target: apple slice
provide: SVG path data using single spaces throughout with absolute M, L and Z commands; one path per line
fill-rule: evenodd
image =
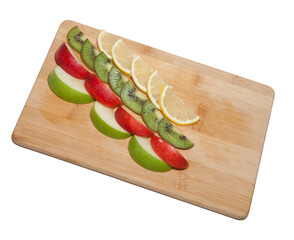
M 92 102 L 95 100 L 88 93 L 84 86 L 85 80 L 81 80 L 73 77 L 66 72 L 59 66 L 57 66 L 50 74 L 48 78 L 48 83 L 51 90 L 59 97 L 66 101 L 74 103 L 83 104 Z
M 93 74 L 88 75 L 86 79 L 85 86 L 86 89 L 91 96 L 98 101 L 107 107 L 113 108 L 117 107 L 122 104 L 121 100 L 112 92 L 112 90 L 107 87 L 99 78 L 96 74 L 92 73 Z
M 74 52 L 73 51 L 68 44 L 64 43 L 63 43 L 58 49 L 55 54 L 55 60 L 58 65 L 65 71 L 69 74 L 76 78 L 80 79 L 84 79 L 90 74 L 89 72 L 78 59 Z
M 184 157 L 171 145 L 165 141 L 158 137 L 154 135 L 151 139 L 151 145 L 155 153 L 165 162 L 171 166 L 177 169 L 183 169 L 187 168 L 189 164 L 188 163 Z
M 143 137 L 148 137 L 146 138 L 153 136 L 154 133 L 149 129 L 143 125 L 143 124 L 138 121 L 124 109 L 120 105 L 116 111 L 115 113 L 115 117 L 119 125 L 124 129 L 130 133 L 135 135 Z
M 171 170 L 171 166 L 170 166 L 159 158 L 152 148 L 150 143 L 150 139 L 137 136 L 133 136 L 130 141 L 128 145 L 128 148 L 130 155 L 136 163 L 137 163 L 141 166 L 149 170 L 159 172 L 165 172 Z
M 123 129 L 117 122 L 115 118 L 115 110 L 107 107 L 96 101 L 95 102 L 90 112 L 90 117 L 93 124 L 101 133 L 112 138 L 119 139 L 123 139 L 127 138 L 131 136 L 131 134 Z

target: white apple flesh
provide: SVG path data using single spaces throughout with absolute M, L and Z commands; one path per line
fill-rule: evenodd
M 50 74 L 48 78 L 48 83 L 51 90 L 59 97 L 66 101 L 74 103 L 83 104 L 93 102 L 94 100 L 91 96 L 87 91 L 84 86 L 85 80 L 81 80 L 74 77 L 73 77 L 66 72 L 59 66 L 57 66 Z
M 90 113 L 91 120 L 94 126 L 102 133 L 107 136 L 117 139 L 123 139 L 127 138 L 131 136 L 131 134 L 123 129 L 117 122 L 115 118 L 115 110 L 111 108 L 109 108 L 100 103 L 96 101 L 95 102 Z
M 171 170 L 171 166 L 166 163 L 162 160 L 159 157 L 154 151 L 152 148 L 149 138 L 140 137 L 134 135 L 131 139 L 128 146 L 128 149 L 131 156 L 135 162 L 146 169 L 157 172 L 166 172 L 170 170 Z

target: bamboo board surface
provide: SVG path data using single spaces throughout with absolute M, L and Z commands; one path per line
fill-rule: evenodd
M 67 32 L 73 27 L 77 25 L 91 41 L 97 47 L 97 36 L 101 31 L 72 21 L 65 21 L 60 26 L 47 56 L 19 119 L 12 135 L 12 139 L 16 144 L 111 176 L 184 201 L 238 219 L 244 219 L 248 214 L 250 207 L 274 96 L 274 91 L 269 87 L 238 76 L 209 67 L 190 60 L 186 59 L 122 38 L 126 43 L 136 54 L 140 54 L 146 62 L 159 71 L 165 80 L 174 87 L 175 92 L 201 117 L 200 123 L 190 126 L 181 126 L 177 127 L 196 145 L 188 150 L 179 150 L 189 162 L 189 166 L 185 171 L 174 170 L 164 173 L 158 173 L 147 170 L 136 164 L 131 158 L 128 153 L 127 147 L 129 139 L 121 140 L 112 139 L 103 135 L 92 125 L 89 114 L 92 103 L 83 105 L 69 103 L 55 96 L 48 87 L 47 79 L 49 74 L 56 66 L 54 55 L 61 43 L 66 41 Z

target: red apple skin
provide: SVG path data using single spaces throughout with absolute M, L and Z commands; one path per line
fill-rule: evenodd
M 151 139 L 151 145 L 155 153 L 165 162 L 171 166 L 177 169 L 184 169 L 188 167 L 189 165 L 185 158 L 171 145 L 162 139 L 154 135 Z
M 63 43 L 58 49 L 55 54 L 55 60 L 58 65 L 66 72 L 72 76 L 79 79 L 85 79 L 90 73 L 72 54 L 68 48 L 70 47 L 65 43 Z
M 116 120 L 121 127 L 125 130 L 132 134 L 139 136 L 148 138 L 153 136 L 154 134 L 153 132 L 141 123 L 138 121 L 132 116 L 124 109 L 121 106 L 116 110 L 115 115 Z
M 119 107 L 122 103 L 122 102 L 100 79 L 96 74 L 92 73 L 86 77 L 85 86 L 86 89 L 91 96 L 96 100 L 107 107 L 112 108 Z

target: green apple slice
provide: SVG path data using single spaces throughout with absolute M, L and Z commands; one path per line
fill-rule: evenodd
M 140 165 L 141 166 L 149 170 L 159 172 L 166 172 L 170 170 L 171 170 L 171 166 L 166 163 L 159 158 L 152 148 L 149 138 L 140 137 L 134 135 L 131 139 L 129 143 L 128 148 L 130 154 L 134 161 Z
M 95 102 L 90 112 L 90 117 L 93 124 L 101 133 L 112 138 L 119 139 L 123 139 L 127 138 L 131 136 L 131 134 L 123 129 L 117 122 L 115 118 L 115 110 L 111 108 L 109 108 L 96 101 Z
M 74 77 L 73 77 L 67 73 L 59 66 L 57 66 L 50 74 L 48 78 L 48 83 L 50 88 L 56 95 L 64 100 L 72 103 L 83 104 L 89 103 L 94 101 L 94 100 L 84 87 L 85 80 L 78 79 Z

